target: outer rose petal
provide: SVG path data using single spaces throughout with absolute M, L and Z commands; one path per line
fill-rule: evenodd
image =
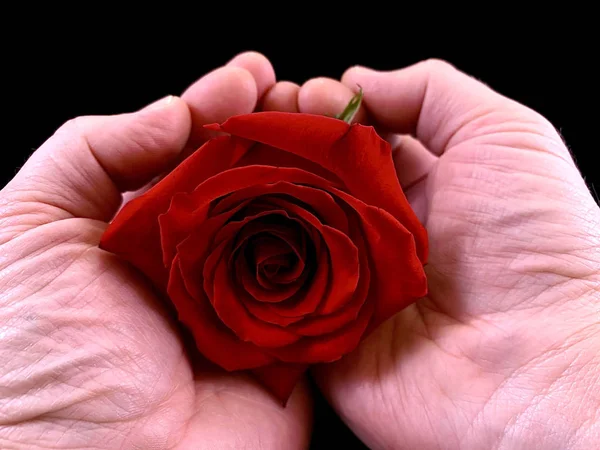
M 375 311 L 369 329 L 373 329 L 381 323 L 407 306 L 416 299 L 425 296 L 427 292 L 427 280 L 423 266 L 416 253 L 414 236 L 400 223 L 386 211 L 367 205 L 345 193 L 334 189 L 335 194 L 341 198 L 356 211 L 357 216 L 361 219 L 363 231 L 369 250 L 371 273 L 371 290 L 370 294 L 376 301 Z
M 388 143 L 378 136 L 373 127 L 366 127 L 359 124 L 349 125 L 340 120 L 317 115 L 274 112 L 264 112 L 232 117 L 219 126 L 211 127 L 230 134 L 266 144 L 292 153 L 307 159 L 334 173 L 346 186 L 351 194 L 366 203 L 384 209 L 397 219 L 416 237 L 417 251 L 422 263 L 426 263 L 428 252 L 426 232 L 409 205 L 398 180 L 391 155 L 391 149 Z
M 241 341 L 229 330 L 225 327 L 215 313 L 211 305 L 207 299 L 193 299 L 187 291 L 181 277 L 178 258 L 176 257 L 171 267 L 168 289 L 169 296 L 178 312 L 179 320 L 190 329 L 194 337 L 198 350 L 209 359 L 218 365 L 229 371 L 250 369 L 272 364 L 275 360 L 253 344 Z
M 305 365 L 285 364 L 276 364 L 269 366 L 263 367 L 252 370 L 253 375 L 271 392 L 276 396 L 281 403 L 285 406 L 289 398 L 295 387 L 309 366 Z
M 267 163 L 274 166 L 281 167 L 289 167 L 298 168 L 317 175 L 331 181 L 337 185 L 343 185 L 343 182 L 332 172 L 308 159 L 302 157 L 287 151 L 283 150 L 258 142 L 252 148 L 248 153 L 236 163 L 235 167 L 242 167 L 256 165 L 263 165 Z
M 224 136 L 209 141 L 179 165 L 176 169 L 147 192 L 126 204 L 105 231 L 101 239 L 100 248 L 120 256 L 142 271 L 162 291 L 166 293 L 169 271 L 163 264 L 158 216 L 167 211 L 173 196 L 180 192 L 190 192 L 206 179 L 231 167 L 244 155 L 252 143 L 239 138 Z

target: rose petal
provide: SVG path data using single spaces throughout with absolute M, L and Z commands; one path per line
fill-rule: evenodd
M 224 324 L 234 332 L 241 340 L 253 343 L 262 348 L 275 348 L 291 344 L 299 340 L 299 336 L 283 328 L 260 321 L 253 317 L 238 300 L 238 294 L 230 277 L 227 264 L 228 254 L 232 249 L 231 243 L 223 242 L 214 250 L 209 259 L 214 255 L 219 255 L 218 260 L 214 266 L 208 262 L 204 273 L 205 285 L 212 282 L 212 298 L 206 287 L 207 295 L 213 306 L 215 311 Z M 212 274 L 214 278 L 210 279 Z
M 281 364 L 276 364 L 251 370 L 252 374 L 285 406 L 295 387 L 306 371 L 308 367 L 307 365 Z
M 324 190 L 328 190 L 333 187 L 339 187 L 330 181 L 318 176 L 296 168 L 284 168 L 265 165 L 256 165 L 252 166 L 229 169 L 208 179 L 197 187 L 191 195 L 194 197 L 199 204 L 205 202 L 206 199 L 215 200 L 229 195 L 234 192 L 253 186 L 264 186 L 284 180 L 292 184 L 299 184 L 316 186 Z
M 316 337 L 304 337 L 297 342 L 277 349 L 266 349 L 266 351 L 281 361 L 302 364 L 311 364 L 335 361 L 351 351 L 357 346 L 366 330 L 372 315 L 374 306 L 372 302 L 367 302 L 361 310 L 356 320 L 345 327 L 333 333 Z
M 305 260 L 289 254 L 273 257 L 260 264 L 260 268 L 272 283 L 279 285 L 292 283 L 298 279 L 304 271 L 305 265 Z M 269 269 L 272 267 L 276 267 L 278 269 Z
M 359 261 L 358 250 L 348 236 L 336 229 L 321 223 L 314 215 L 297 205 L 282 199 L 272 199 L 271 201 L 286 211 L 308 223 L 316 229 L 322 236 L 328 247 L 330 258 L 331 269 L 329 283 L 330 287 L 329 292 L 323 299 L 323 313 L 329 313 L 338 309 L 351 300 L 358 284 L 359 278 Z
M 174 195 L 181 192 L 189 192 L 210 177 L 231 167 L 241 158 L 252 144 L 252 142 L 229 136 L 223 136 L 208 142 L 184 161 L 172 172 L 148 191 L 127 203 L 117 215 L 105 231 L 100 242 L 100 248 L 119 255 L 144 273 L 162 292 L 166 292 L 169 271 L 163 264 L 158 216 L 167 210 Z
M 247 310 L 251 314 L 257 319 L 264 322 L 286 328 L 291 324 L 298 322 L 305 318 L 302 316 L 295 316 L 285 317 L 273 311 L 273 310 L 268 303 L 257 301 L 249 296 L 249 294 L 243 292 L 239 294 L 240 298 L 239 299 Z
M 236 208 L 207 219 L 196 227 L 193 232 L 176 247 L 184 282 L 188 291 L 193 298 L 204 298 L 205 294 L 202 288 L 203 282 L 201 275 L 211 248 L 215 245 L 214 240 L 217 234 L 232 217 L 249 202 L 239 204 Z M 163 231 L 168 234 L 168 228 Z M 163 219 L 163 224 L 168 224 Z
M 262 302 L 255 299 L 247 292 L 241 289 L 238 293 L 240 301 L 248 311 L 251 314 L 259 320 L 283 327 L 285 327 L 291 324 L 299 321 L 303 319 L 303 317 L 285 317 L 276 313 L 272 308 L 273 303 Z
M 203 283 L 201 276 L 203 272 L 210 249 L 215 247 L 223 241 L 221 233 L 231 228 L 235 231 L 241 222 L 229 222 L 235 214 L 243 208 L 245 204 L 241 204 L 234 209 L 211 218 L 206 221 L 195 230 L 183 241 L 177 247 L 177 253 L 179 257 L 184 281 L 188 290 L 193 297 L 205 295 L 201 292 Z M 270 212 L 265 212 L 258 215 L 244 219 L 248 221 L 252 220 L 260 216 L 270 214 Z M 227 240 L 233 237 L 234 233 L 226 236 Z
M 300 233 L 300 241 L 292 246 L 285 240 L 289 252 L 286 254 L 274 254 L 267 252 L 268 244 L 266 245 L 262 242 L 254 242 L 253 244 L 256 250 L 260 254 L 260 258 L 255 258 L 255 263 L 257 266 L 257 272 L 264 272 L 271 282 L 277 284 L 288 284 L 296 280 L 303 272 L 305 267 L 306 251 L 306 238 L 304 233 Z M 272 267 L 277 269 L 269 268 Z
M 274 359 L 255 345 L 241 341 L 221 323 L 207 299 L 193 299 L 186 290 L 181 274 L 177 256 L 171 267 L 168 288 L 168 293 L 171 300 L 178 312 L 179 320 L 190 329 L 194 337 L 198 350 L 207 358 L 228 371 L 243 370 L 260 367 L 274 363 Z
M 306 151 L 309 155 L 314 152 L 325 152 L 350 129 L 350 125 L 340 120 L 327 117 L 301 113 L 261 112 L 252 114 L 235 116 L 227 120 L 222 124 L 211 124 L 204 127 L 217 131 L 221 131 L 262 143 L 287 151 L 291 148 L 300 150 L 302 146 L 306 146 Z M 293 152 L 302 156 L 300 151 Z M 270 129 L 271 133 L 266 133 L 266 129 Z M 324 163 L 318 165 L 325 167 Z
M 400 223 L 393 216 L 381 209 L 368 205 L 345 193 L 334 189 L 333 193 L 355 210 L 362 223 L 363 233 L 367 242 L 370 258 L 372 290 L 369 295 L 377 300 L 371 327 L 372 329 L 427 293 L 427 280 L 423 266 L 417 254 L 414 236 Z
M 290 298 L 300 289 L 301 285 L 297 283 L 280 286 L 274 286 L 273 289 L 267 289 L 257 281 L 255 274 L 249 269 L 247 262 L 243 257 L 240 256 L 235 259 L 235 272 L 245 291 L 253 297 L 257 301 L 265 303 L 278 303 Z
M 371 285 L 368 252 L 358 224 L 353 230 L 352 239 L 357 246 L 360 260 L 359 264 L 360 270 L 359 283 L 355 292 L 351 300 L 341 308 L 336 310 L 325 309 L 323 303 L 316 313 L 308 317 L 301 321 L 290 326 L 290 330 L 302 336 L 318 336 L 335 331 L 355 320 L 361 310 L 366 302 L 378 302 L 377 298 L 369 294 Z
M 307 159 L 292 153 L 258 142 L 253 146 L 251 151 L 247 152 L 244 157 L 237 162 L 236 167 L 240 167 L 256 165 L 263 165 L 266 163 L 273 166 L 282 167 L 289 167 L 298 168 L 317 175 L 331 181 L 337 185 L 344 185 L 337 175 L 323 167 Z
M 270 284 L 276 284 L 279 282 L 288 283 L 297 279 L 302 273 L 305 267 L 306 249 L 306 239 L 301 231 L 295 237 L 295 233 L 289 234 L 283 231 L 277 230 L 271 233 L 273 237 L 266 236 L 255 239 L 252 243 L 254 250 L 254 260 L 257 270 L 257 276 L 267 276 Z M 269 274 L 267 268 L 270 264 L 279 267 L 286 267 L 287 271 L 280 273 L 279 271 Z M 290 259 L 294 260 L 293 265 L 290 265 Z M 273 238 L 277 235 L 277 239 Z
M 251 237 L 262 233 L 275 235 L 288 244 L 289 247 L 295 251 L 301 252 L 302 242 L 301 234 L 304 228 L 296 225 L 303 225 L 287 216 L 287 213 L 279 208 L 275 208 L 271 205 L 269 210 L 257 212 L 251 211 L 241 220 L 233 220 L 229 223 L 219 232 L 215 238 L 216 244 L 235 238 L 237 243 L 235 251 L 245 242 Z M 287 224 L 273 222 L 269 223 L 265 218 L 271 215 L 277 216 L 277 220 L 284 220 L 289 221 Z
M 353 196 L 368 204 L 384 209 L 399 221 L 415 236 L 417 251 L 422 263 L 426 262 L 428 253 L 426 232 L 411 208 L 400 186 L 393 163 L 390 144 L 377 135 L 373 127 L 367 127 L 359 124 L 349 125 L 343 121 L 318 115 L 274 112 L 263 112 L 231 117 L 218 128 L 222 131 L 284 150 L 309 160 L 335 174 L 345 185 Z
M 295 220 L 291 220 L 283 210 L 274 210 L 261 212 L 253 216 L 248 216 L 242 220 L 229 223 L 216 237 L 216 242 L 223 242 L 235 236 L 237 243 L 233 254 L 237 254 L 242 246 L 254 235 L 264 233 L 270 233 L 286 243 L 290 249 L 294 249 L 298 253 L 302 252 L 301 245 L 297 241 L 302 239 L 298 236 L 302 234 L 301 228 Z M 273 284 L 271 280 L 267 280 L 260 274 L 256 275 L 248 267 L 246 261 L 237 265 L 239 278 L 246 290 L 257 300 L 270 303 L 280 302 L 294 295 L 301 286 L 301 280 L 295 283 L 282 286 Z M 287 219 L 292 227 L 281 224 L 264 222 L 271 215 Z M 296 225 L 301 230 L 295 231 Z
M 267 305 L 271 311 L 279 317 L 300 319 L 307 315 L 314 313 L 322 302 L 326 295 L 329 284 L 330 267 L 328 250 L 323 247 L 315 263 L 316 269 L 309 286 L 303 288 L 292 298 L 280 303 Z M 295 320 L 291 324 L 299 320 Z
M 273 195 L 286 195 L 283 199 L 289 202 L 298 201 L 303 202 L 299 206 L 309 210 L 323 223 L 339 230 L 346 234 L 349 232 L 347 219 L 344 211 L 327 191 L 309 186 L 299 185 L 284 181 L 274 183 L 251 186 L 235 192 L 218 202 L 214 207 L 213 213 L 217 214 L 227 210 L 233 207 L 239 202 L 250 199 L 260 198 L 264 198 L 265 202 L 273 202 Z
M 265 236 L 256 239 L 253 243 L 253 251 L 254 263 L 258 266 L 273 258 L 288 254 L 294 251 L 285 240 L 271 236 Z
M 163 263 L 165 267 L 169 267 L 176 254 L 176 249 L 177 245 L 187 238 L 192 231 L 203 224 L 207 220 L 208 207 L 208 203 L 198 204 L 190 201 L 190 196 L 185 193 L 179 193 L 174 196 L 167 211 L 158 216 L 158 220 L 160 228 L 161 245 L 163 256 Z M 246 204 L 240 203 L 232 210 L 236 212 Z M 231 217 L 230 211 L 227 211 L 219 217 Z

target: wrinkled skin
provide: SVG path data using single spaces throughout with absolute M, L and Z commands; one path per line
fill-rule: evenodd
M 366 444 L 376 449 L 545 449 L 596 448 L 600 437 L 600 212 L 557 132 L 544 117 L 505 98 L 440 61 L 428 61 L 397 72 L 379 73 L 360 68 L 348 69 L 341 83 L 325 79 L 310 80 L 298 94 L 301 112 L 325 113 L 336 110 L 351 96 L 358 83 L 364 90 L 366 111 L 372 123 L 395 133 L 412 133 L 420 140 L 391 138 L 397 144 L 395 160 L 400 180 L 422 221 L 426 224 L 430 237 L 429 296 L 397 315 L 342 361 L 315 370 L 321 388 L 341 416 Z
M 242 55 L 197 82 L 180 98 L 134 114 L 120 116 L 80 118 L 65 125 L 33 155 L 18 175 L 0 194 L 0 406 L 0 449 L 66 448 L 92 449 L 135 449 L 306 448 L 310 433 L 310 405 L 305 386 L 298 386 L 285 411 L 255 382 L 245 375 L 225 375 L 201 362 L 195 373 L 175 325 L 146 281 L 114 256 L 96 247 L 107 222 L 120 205 L 120 191 L 134 190 L 166 170 L 185 146 L 192 148 L 207 138 L 200 125 L 223 120 L 232 115 L 252 112 L 260 96 L 275 82 L 272 68 L 263 56 L 251 53 Z

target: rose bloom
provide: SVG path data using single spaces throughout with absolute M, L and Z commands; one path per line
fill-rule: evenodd
M 125 205 L 104 233 L 100 247 L 121 256 L 144 273 L 175 307 L 180 321 L 189 328 L 202 355 L 228 371 L 249 370 L 284 404 L 308 365 L 334 361 L 351 351 L 378 325 L 426 293 L 427 283 L 423 267 L 428 253 L 426 232 L 409 205 L 396 177 L 390 146 L 372 128 L 327 117 L 295 113 L 265 112 L 237 116 L 209 128 L 229 134 L 211 139 L 150 190 Z

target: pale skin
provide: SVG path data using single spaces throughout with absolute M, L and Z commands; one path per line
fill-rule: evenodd
M 427 267 L 430 295 L 388 321 L 356 350 L 338 362 L 311 371 L 325 395 L 342 418 L 369 447 L 387 449 L 589 449 L 600 440 L 600 212 L 556 130 L 540 115 L 498 94 L 446 64 L 432 60 L 396 72 L 380 73 L 351 67 L 341 80 L 313 79 L 302 86 L 276 81 L 272 66 L 261 54 L 245 53 L 198 81 L 181 96 L 129 115 L 78 119 L 65 125 L 38 150 L 0 196 L 0 449 L 62 448 L 129 449 L 307 448 L 310 439 L 311 401 L 305 382 L 298 386 L 284 410 L 248 376 L 225 374 L 200 361 L 193 368 L 177 328 L 144 279 L 130 267 L 97 248 L 100 235 L 121 204 L 121 192 L 140 189 L 171 167 L 184 154 L 207 138 L 200 125 L 254 110 L 262 97 L 262 108 L 333 115 L 343 109 L 358 84 L 365 90 L 365 103 L 357 119 L 368 120 L 391 140 L 400 182 L 429 233 L 431 254 Z

